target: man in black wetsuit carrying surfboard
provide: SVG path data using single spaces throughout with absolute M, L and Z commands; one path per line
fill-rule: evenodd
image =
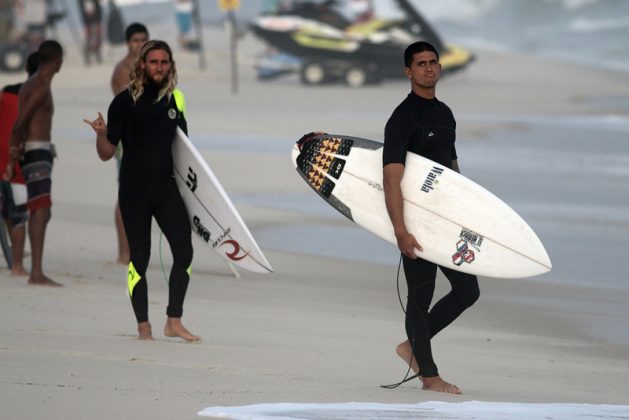
M 439 266 L 451 284 L 452 290 L 429 310 L 434 293 L 437 265 L 416 256 L 416 251 L 422 252 L 422 248 L 417 238 L 408 231 L 404 221 L 403 198 L 401 183 L 404 172 L 407 152 L 416 153 L 459 172 L 455 143 L 456 123 L 450 108 L 436 98 L 435 93 L 441 70 L 438 51 L 430 44 L 425 42 L 417 42 L 408 46 L 404 54 L 405 72 L 411 83 L 412 90 L 394 111 L 386 125 L 383 155 L 383 170 L 385 201 L 402 257 L 408 292 L 405 324 L 408 340 L 398 345 L 396 351 L 422 379 L 424 389 L 448 393 L 462 393 L 458 387 L 443 380 L 440 376 L 432 355 L 431 338 L 447 326 L 478 299 L 480 293 L 476 277 Z
M 116 95 L 109 108 L 107 125 L 100 113 L 95 121 L 84 120 L 97 132 L 97 151 L 100 158 L 105 161 L 113 158 L 118 142 L 122 142 L 124 149 L 120 172 L 119 193 L 119 202 L 130 249 L 130 261 L 128 275 L 128 290 L 138 324 L 139 339 L 153 340 L 152 332 L 148 317 L 148 295 L 146 273 L 150 254 L 151 222 L 154 217 L 168 241 L 173 254 L 173 263 L 169 280 L 169 303 L 167 309 L 167 320 L 164 330 L 165 336 L 180 337 L 188 341 L 199 341 L 199 337 L 190 333 L 181 323 L 183 304 L 189 280 L 192 255 L 191 230 L 186 208 L 173 178 L 173 163 L 171 147 L 178 126 L 186 133 L 187 126 L 181 106 L 173 93 L 177 82 L 177 72 L 170 47 L 163 41 L 150 40 L 144 45 L 136 62 L 129 87 Z

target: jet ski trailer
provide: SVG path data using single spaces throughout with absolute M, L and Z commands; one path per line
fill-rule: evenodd
M 463 48 L 444 44 L 434 29 L 412 5 L 409 0 L 394 0 L 406 17 L 402 19 L 374 19 L 364 22 L 352 23 L 334 9 L 335 0 L 329 0 L 323 3 L 308 1 L 297 2 L 290 10 L 258 16 L 250 25 L 251 32 L 270 46 L 269 51 L 260 57 L 256 66 L 259 79 L 266 80 L 290 73 L 298 73 L 302 82 L 307 85 L 317 85 L 328 82 L 343 81 L 350 86 L 355 87 L 381 82 L 384 78 L 402 78 L 402 58 L 404 49 L 412 42 L 424 40 L 434 45 L 440 53 L 440 60 L 444 74 L 463 69 L 473 61 L 473 55 Z

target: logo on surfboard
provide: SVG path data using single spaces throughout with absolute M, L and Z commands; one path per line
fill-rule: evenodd
M 249 252 L 245 252 L 244 254 L 240 255 L 238 254 L 240 254 L 242 250 L 239 243 L 233 239 L 229 239 L 220 244 L 220 246 L 227 245 L 225 244 L 230 245 L 233 247 L 232 252 L 226 252 L 225 255 L 230 259 L 234 261 L 238 261 L 248 256 Z
M 420 190 L 427 193 L 428 193 L 435 188 L 432 186 L 438 183 L 438 177 L 444 172 L 444 168 L 436 167 L 438 166 L 433 166 L 433 167 L 428 174 Z
M 209 230 L 201 223 L 200 219 L 197 215 L 193 215 L 193 223 L 195 230 L 195 231 L 199 237 L 207 243 L 209 243 L 211 236 L 211 234 Z
M 222 235 L 210 243 L 211 239 L 211 233 L 201 222 L 200 218 L 194 214 L 193 219 L 194 231 L 201 239 L 212 246 L 212 248 L 221 247 L 224 245 L 231 245 L 232 249 L 230 252 L 225 252 L 225 254 L 230 260 L 237 261 L 241 260 L 248 256 L 250 252 L 241 253 L 244 251 L 236 240 L 232 239 L 223 240 L 231 233 L 231 227 L 224 231 Z
M 470 249 L 473 247 L 479 252 L 484 239 L 481 235 L 466 229 L 463 229 L 459 235 L 460 239 L 456 244 L 456 251 L 452 258 L 453 263 L 457 266 L 461 266 L 464 262 L 469 264 L 473 263 L 476 257 L 474 250 Z
M 188 172 L 186 184 L 191 191 L 194 192 L 197 188 L 198 184 L 197 183 L 197 175 L 191 167 L 188 167 Z

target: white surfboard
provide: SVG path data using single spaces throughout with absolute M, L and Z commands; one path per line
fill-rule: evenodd
M 406 226 L 423 247 L 423 252 L 416 251 L 418 256 L 442 266 L 467 273 L 491 277 L 512 278 L 535 276 L 549 271 L 553 266 L 540 240 L 528 224 L 512 209 L 500 199 L 476 183 L 454 171 L 428 159 L 408 153 L 402 185 Z M 346 136 L 325 134 L 316 136 L 300 145 L 294 145 L 292 152 L 293 165 L 304 179 L 323 199 L 348 218 L 374 234 L 398 246 L 386 207 L 382 183 L 382 143 Z
M 191 223 L 192 231 L 206 244 L 220 256 L 228 262 L 238 267 L 254 272 L 265 273 L 273 271 L 271 267 L 233 204 L 209 166 L 182 130 L 177 127 L 177 134 L 172 146 L 174 173 L 178 187 L 187 208 Z

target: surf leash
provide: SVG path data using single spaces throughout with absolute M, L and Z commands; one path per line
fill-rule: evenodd
M 413 344 L 411 343 L 412 356 L 411 362 L 403 378 L 400 382 L 392 384 L 386 385 L 380 385 L 381 388 L 388 389 L 395 389 L 403 384 L 412 380 L 419 377 L 419 375 L 415 374 L 409 377 L 411 371 L 412 361 L 414 357 Z M 400 254 L 400 257 L 397 270 L 396 280 L 396 284 L 398 299 L 403 312 L 406 316 L 406 310 L 403 303 L 401 296 L 400 287 L 400 283 L 399 281 L 402 262 L 402 254 Z
M 167 285 L 169 285 L 169 281 L 167 276 L 166 276 L 163 259 L 162 246 L 162 240 L 164 236 L 163 232 L 160 231 L 159 250 L 160 260 L 160 264 L 163 275 Z

